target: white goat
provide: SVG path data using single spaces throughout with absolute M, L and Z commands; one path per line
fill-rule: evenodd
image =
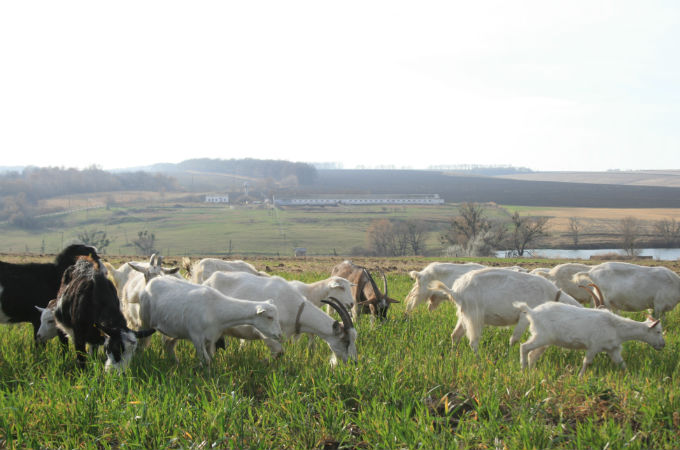
M 430 284 L 434 281 L 440 281 L 447 286 L 452 286 L 457 279 L 468 272 L 485 268 L 485 266 L 474 263 L 467 263 L 463 264 L 432 262 L 421 271 L 413 271 L 409 272 L 409 276 L 414 280 L 414 284 L 411 290 L 405 299 L 407 313 L 411 312 L 416 306 L 428 300 L 428 309 L 431 311 L 435 309 L 444 301 L 448 299 L 446 296 L 442 296 L 439 292 L 430 288 Z
M 249 300 L 258 300 L 270 297 L 279 310 L 279 318 L 283 335 L 287 338 L 302 333 L 307 333 L 318 336 L 326 342 L 333 352 L 330 365 L 335 365 L 339 359 L 346 363 L 348 359 L 357 360 L 356 343 L 357 332 L 348 313 L 343 306 L 333 300 L 323 301 L 336 309 L 342 320 L 342 324 L 335 320 L 308 301 L 285 280 L 280 277 L 262 277 L 242 272 L 215 272 L 203 284 L 214 288 L 227 295 Z M 262 338 L 249 327 L 235 327 L 228 331 L 229 335 L 243 339 L 254 340 Z M 266 344 L 275 358 L 284 350 L 279 343 L 265 338 Z
M 458 279 L 450 289 L 440 282 L 433 282 L 430 288 L 439 290 L 455 303 L 458 309 L 458 321 L 451 337 L 453 345 L 465 332 L 474 351 L 478 354 L 478 345 L 484 325 L 507 326 L 517 324 L 510 340 L 510 346 L 520 339 L 528 324 L 526 320 L 520 320 L 520 311 L 513 306 L 513 301 L 521 299 L 531 306 L 553 301 L 580 306 L 577 301 L 557 288 L 554 284 L 539 276 L 500 268 L 487 268 L 469 272 Z
M 583 304 L 591 304 L 591 292 L 586 286 L 575 283 L 572 278 L 576 273 L 590 270 L 594 266 L 578 263 L 563 263 L 555 266 L 547 272 L 539 272 L 538 275 L 542 276 L 554 283 L 559 288 Z
M 271 300 L 259 302 L 241 300 L 227 296 L 208 286 L 198 285 L 185 280 L 169 277 L 160 277 L 150 280 L 140 296 L 140 318 L 143 325 L 154 328 L 173 340 L 166 341 L 166 351 L 173 356 L 176 339 L 189 339 L 194 344 L 197 354 L 205 363 L 209 364 L 215 352 L 215 342 L 231 328 L 241 325 L 251 326 L 264 336 L 275 341 L 280 340 L 282 335 L 277 308 Z
M 270 276 L 265 272 L 259 271 L 251 264 L 241 260 L 224 260 L 213 258 L 205 258 L 197 262 L 191 264 L 188 259 L 183 259 L 183 266 L 188 273 L 191 281 L 198 284 L 202 283 L 210 277 L 213 273 L 218 271 L 223 272 L 245 272 L 260 276 Z
M 631 340 L 639 340 L 647 343 L 657 350 L 661 350 L 665 345 L 660 321 L 649 318 L 644 323 L 622 317 L 605 310 L 575 307 L 570 305 L 555 303 L 545 303 L 532 309 L 525 302 L 515 302 L 514 306 L 522 311 L 522 315 L 527 317 L 530 324 L 531 337 L 520 348 L 520 360 L 522 368 L 526 368 L 528 354 L 528 364 L 533 367 L 536 361 L 550 344 L 571 349 L 585 349 L 586 353 L 579 376 L 583 375 L 586 369 L 592 362 L 597 353 L 604 351 L 608 353 L 613 362 L 625 369 L 625 363 L 621 355 L 622 343 Z
M 131 329 L 142 329 L 139 313 L 139 297 L 150 280 L 161 275 L 172 275 L 177 278 L 181 279 L 181 275 L 178 274 L 179 268 L 175 267 L 170 269 L 162 268 L 162 257 L 153 253 L 148 264 L 143 263 L 129 262 L 125 264 L 130 269 L 121 269 L 129 272 L 126 283 L 122 286 L 122 293 L 119 294 L 121 305 L 121 309 Z
M 354 299 L 352 295 L 352 287 L 357 285 L 341 277 L 333 276 L 332 277 L 312 283 L 306 283 L 296 280 L 287 281 L 291 286 L 304 297 L 318 308 L 322 308 L 322 299 L 335 298 L 347 311 L 351 311 L 354 304 Z
M 650 267 L 621 262 L 607 262 L 594 267 L 588 271 L 576 273 L 573 277 L 574 282 L 581 285 L 593 284 L 600 295 L 599 301 L 610 310 L 639 311 L 651 308 L 655 318 L 662 318 L 665 313 L 673 309 L 680 300 L 680 277 L 674 272 L 664 267 Z

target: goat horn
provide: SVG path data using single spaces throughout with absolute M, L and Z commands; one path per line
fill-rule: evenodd
M 591 289 L 588 289 L 588 287 L 581 285 L 577 286 L 582 289 L 586 290 L 593 299 L 594 304 L 594 308 L 597 309 L 599 306 L 599 300 L 598 298 Z
M 374 291 L 374 294 L 376 298 L 380 298 L 381 294 L 373 278 L 370 273 L 367 269 L 363 268 L 363 270 L 365 274 L 368 278 Z
M 327 304 L 337 311 L 341 318 L 343 325 L 344 330 L 347 332 L 349 329 L 354 328 L 354 326 L 347 310 L 340 304 L 338 300 L 333 297 L 329 297 L 329 299 L 324 299 L 320 302 Z
M 383 270 L 381 269 L 379 269 L 383 279 L 384 285 L 384 297 L 387 297 L 388 295 L 388 286 L 386 276 Z
M 593 287 L 597 293 L 600 303 L 599 307 L 605 307 L 604 297 L 599 287 L 594 283 L 592 283 L 587 286 Z

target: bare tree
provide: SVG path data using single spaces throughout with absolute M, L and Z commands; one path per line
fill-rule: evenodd
M 135 246 L 141 251 L 143 255 L 148 256 L 156 252 L 155 245 L 155 233 L 149 233 L 148 230 L 138 231 L 138 238 L 132 241 Z
M 654 227 L 656 232 L 660 235 L 664 242 L 667 247 L 676 247 L 680 242 L 680 222 L 677 222 L 674 218 L 669 220 L 667 219 L 660 220 L 654 223 Z
M 385 219 L 373 221 L 369 227 L 367 234 L 369 245 L 378 256 L 402 256 L 407 254 L 409 250 L 414 248 L 419 249 L 424 246 L 424 237 L 420 231 L 420 226 L 401 221 L 393 222 Z
M 641 250 L 637 247 L 637 243 L 640 233 L 640 226 L 638 220 L 634 217 L 628 216 L 621 219 L 619 226 L 622 247 L 628 256 L 633 257 L 639 256 Z
M 425 243 L 428 232 L 425 223 L 421 220 L 410 220 L 405 222 L 406 236 L 407 243 L 413 255 L 422 255 L 425 250 Z
M 510 242 L 513 252 L 522 257 L 528 246 L 532 245 L 541 237 L 547 235 L 546 227 L 549 217 L 520 216 L 517 210 L 511 217 L 511 223 L 512 227 L 511 231 Z
M 569 230 L 568 235 L 572 238 L 574 247 L 578 248 L 579 242 L 580 234 L 582 230 L 582 225 L 580 221 L 577 217 L 569 217 Z
M 490 223 L 484 216 L 484 209 L 481 205 L 471 202 L 464 202 L 459 209 L 459 215 L 452 220 L 450 229 L 441 238 L 443 243 L 465 245 L 470 241 L 475 239 L 479 234 L 487 231 L 490 227 Z
M 105 249 L 110 245 L 111 241 L 107 236 L 107 232 L 100 230 L 84 230 L 78 233 L 77 237 L 83 244 L 92 246 L 96 247 L 99 252 L 105 253 Z

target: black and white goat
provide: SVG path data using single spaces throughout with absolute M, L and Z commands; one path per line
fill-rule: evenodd
M 76 349 L 78 366 L 83 367 L 85 363 L 85 345 L 97 346 L 103 344 L 107 358 L 106 366 L 107 370 L 113 367 L 122 371 L 127 366 L 137 346 L 137 339 L 151 335 L 155 330 L 130 331 L 120 308 L 120 304 L 114 284 L 88 260 L 79 260 L 76 264 L 65 271 L 54 315 L 58 327 L 70 337 Z
M 78 244 L 74 244 L 67 247 L 58 255 L 53 263 L 33 263 L 19 264 L 0 262 L 0 323 L 11 323 L 30 322 L 33 326 L 34 338 L 36 338 L 40 323 L 41 312 L 35 307 L 45 308 L 49 301 L 57 297 L 62 277 L 67 268 L 75 263 L 79 256 L 90 256 L 97 264 L 101 263 L 95 247 Z

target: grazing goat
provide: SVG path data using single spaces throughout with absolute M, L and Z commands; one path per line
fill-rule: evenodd
M 363 267 L 355 265 L 351 262 L 346 260 L 332 268 L 331 276 L 338 276 L 346 279 L 356 286 L 352 288 L 352 294 L 355 301 L 352 310 L 352 316 L 356 319 L 360 313 L 365 313 L 370 312 L 373 318 L 376 316 L 382 320 L 386 319 L 387 312 L 390 304 L 400 302 L 393 299 L 388 296 L 388 288 L 386 276 L 382 269 L 379 269 L 383 279 L 383 287 L 384 293 L 381 293 L 375 281 L 368 270 Z
M 233 327 L 242 326 L 249 326 L 257 330 L 258 335 L 274 341 L 279 341 L 282 335 L 277 308 L 271 300 L 256 302 L 238 299 L 224 295 L 211 287 L 192 283 L 188 281 L 171 277 L 160 277 L 150 281 L 140 296 L 140 318 L 144 326 L 155 328 L 171 339 L 165 341 L 166 352 L 174 357 L 174 346 L 177 339 L 190 339 L 194 345 L 198 356 L 204 363 L 209 364 L 214 355 L 216 342 Z
M 348 312 L 351 311 L 354 304 L 354 299 L 352 295 L 352 287 L 356 286 L 344 278 L 336 276 L 332 277 L 312 283 L 306 283 L 296 280 L 289 281 L 289 284 L 311 303 L 320 308 L 322 307 L 322 299 L 335 298 Z
M 136 329 L 142 328 L 141 322 L 139 316 L 139 297 L 149 281 L 154 278 L 163 275 L 172 275 L 176 277 L 181 278 L 178 267 L 167 269 L 162 267 L 162 257 L 154 253 L 151 257 L 148 264 L 143 263 L 129 262 L 125 264 L 131 269 L 127 280 L 122 288 L 121 303 L 122 310 L 131 328 Z
M 411 290 L 405 299 L 406 307 L 406 312 L 410 313 L 416 306 L 428 300 L 428 309 L 431 311 L 437 308 L 444 301 L 449 297 L 443 296 L 439 292 L 430 288 L 430 284 L 434 281 L 440 281 L 447 286 L 451 286 L 459 277 L 468 272 L 485 268 L 485 266 L 474 263 L 457 264 L 449 263 L 433 262 L 420 271 L 413 271 L 409 272 L 409 276 L 414 280 L 414 284 Z
M 565 263 L 557 265 L 548 271 L 537 273 L 555 284 L 559 288 L 583 304 L 589 304 L 591 301 L 591 291 L 586 287 L 577 283 L 572 280 L 574 274 L 581 272 L 590 270 L 592 266 L 579 263 Z
M 357 332 L 347 311 L 334 299 L 322 301 L 336 310 L 341 317 L 341 324 L 308 301 L 285 280 L 280 277 L 262 277 L 242 272 L 216 272 L 203 284 L 217 289 L 224 294 L 238 298 L 257 301 L 271 298 L 278 309 L 281 328 L 285 338 L 303 333 L 307 333 L 318 336 L 326 342 L 332 351 L 331 365 L 336 365 L 338 358 L 344 362 L 357 359 L 356 344 Z M 227 332 L 231 336 L 243 339 L 254 340 L 263 338 L 250 327 L 234 327 Z M 284 351 L 279 342 L 264 339 L 274 358 Z
M 573 277 L 574 283 L 581 285 L 592 285 L 599 294 L 599 302 L 611 310 L 638 311 L 653 308 L 653 316 L 662 319 L 664 314 L 674 308 L 680 300 L 680 277 L 674 272 L 664 267 L 650 267 L 621 262 L 607 262 L 596 266 L 587 271 L 576 273 Z
M 218 271 L 225 272 L 243 272 L 250 273 L 254 275 L 265 276 L 270 276 L 265 272 L 259 271 L 251 264 L 241 260 L 233 260 L 229 261 L 212 258 L 205 258 L 192 264 L 188 258 L 183 258 L 182 263 L 183 268 L 187 271 L 188 278 L 195 283 L 200 284 L 209 278 L 213 273 Z
M 581 306 L 577 301 L 557 288 L 554 284 L 539 276 L 500 268 L 487 268 L 466 273 L 457 280 L 450 289 L 439 281 L 432 282 L 431 289 L 439 289 L 455 303 L 458 309 L 458 321 L 451 337 L 453 345 L 465 333 L 474 352 L 478 354 L 478 345 L 484 325 L 507 326 L 517 324 L 510 340 L 510 346 L 520 339 L 528 324 L 525 320 L 520 320 L 520 311 L 515 308 L 512 303 L 520 299 L 532 306 L 552 301 Z
M 29 322 L 33 325 L 34 339 L 37 339 L 37 333 L 41 323 L 41 313 L 36 307 L 44 308 L 50 300 L 55 299 L 59 290 L 62 277 L 67 268 L 75 263 L 79 256 L 90 256 L 97 264 L 101 263 L 95 247 L 77 244 L 73 244 L 64 249 L 55 259 L 54 263 L 38 263 L 16 264 L 0 262 L 0 323 L 12 323 Z M 66 342 L 66 338 L 62 336 L 62 342 Z
M 128 329 L 125 319 L 121 312 L 115 286 L 104 274 L 96 270 L 91 261 L 81 260 L 65 271 L 62 280 L 62 286 L 54 313 L 57 326 L 70 337 L 76 350 L 78 366 L 82 368 L 85 364 L 85 345 L 97 346 L 103 344 L 107 356 L 106 369 L 114 368 L 122 370 L 127 366 L 137 345 L 137 339 L 149 336 L 154 330 L 134 332 Z
M 585 349 L 586 353 L 579 376 L 583 376 L 587 367 L 591 364 L 596 354 L 603 351 L 608 353 L 613 362 L 625 369 L 625 363 L 621 355 L 622 343 L 631 340 L 645 341 L 658 351 L 665 347 L 665 343 L 660 322 L 649 317 L 646 322 L 639 322 L 619 316 L 609 311 L 586 308 L 580 308 L 569 305 L 556 303 L 545 303 L 532 309 L 525 302 L 514 302 L 514 306 L 522 311 L 522 315 L 529 319 L 531 337 L 520 348 L 520 361 L 523 369 L 527 367 L 527 355 L 529 367 L 533 365 L 550 344 L 571 349 Z

